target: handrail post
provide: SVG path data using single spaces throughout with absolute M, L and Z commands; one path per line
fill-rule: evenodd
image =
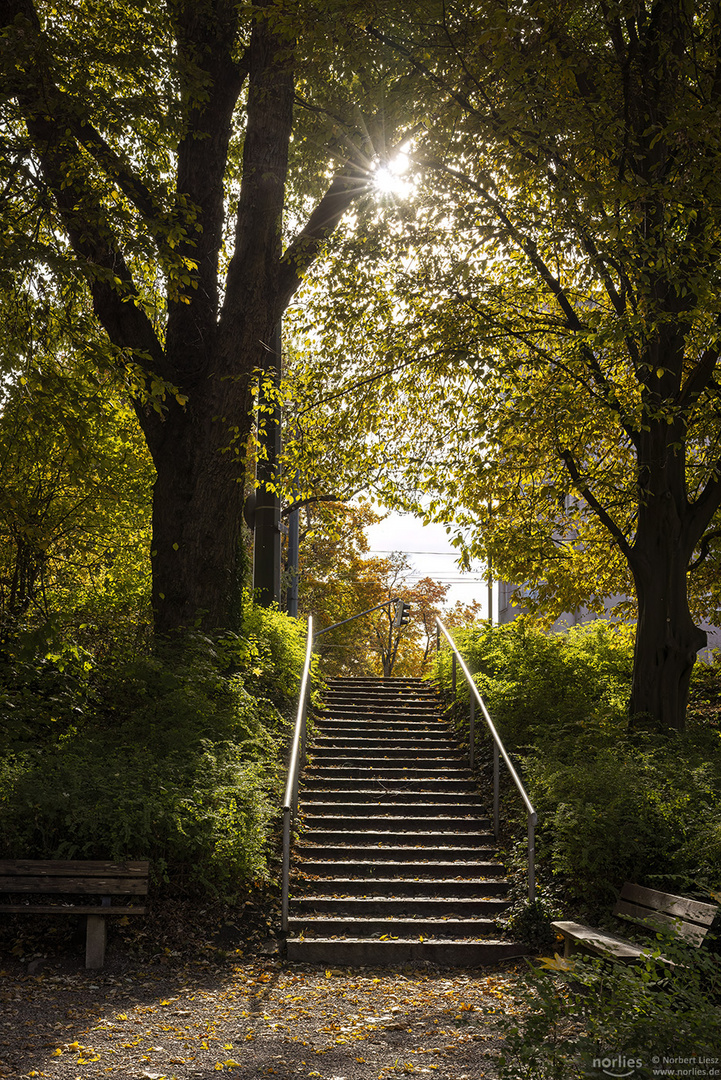
M 480 708 L 481 714 L 493 740 L 493 828 L 497 840 L 500 830 L 500 757 L 502 757 L 512 780 L 523 801 L 528 814 L 528 883 L 529 899 L 532 903 L 535 898 L 535 827 L 537 823 L 537 814 L 495 727 L 492 719 L 469 670 L 447 629 L 438 617 L 436 623 L 437 633 L 445 636 L 451 648 L 452 656 L 452 677 L 453 695 L 455 701 L 457 665 L 460 667 L 469 688 L 470 704 L 470 725 L 471 743 L 469 749 L 469 757 L 473 762 L 474 744 L 474 724 L 476 707 Z
M 529 814 L 528 819 L 528 890 L 529 902 L 533 903 L 535 899 L 535 828 L 534 815 Z
M 498 747 L 494 741 L 493 752 L 493 827 L 496 840 L 498 840 L 500 829 L 500 770 L 499 766 L 500 758 Z
M 282 923 L 281 921 L 282 932 L 287 932 L 289 920 L 289 878 L 290 860 L 291 808 L 287 806 L 283 806 L 283 842 L 282 865 Z
M 474 764 L 475 738 L 475 698 L 473 694 L 469 694 L 470 700 L 469 736 L 469 766 L 472 771 Z
M 289 889 L 291 840 L 292 828 L 298 812 L 298 797 L 300 768 L 305 759 L 305 747 L 307 714 L 310 697 L 310 679 L 313 644 L 313 618 L 309 615 L 305 660 L 301 678 L 298 707 L 291 746 L 287 778 L 283 803 L 282 901 L 282 931 L 287 933 L 289 920 Z

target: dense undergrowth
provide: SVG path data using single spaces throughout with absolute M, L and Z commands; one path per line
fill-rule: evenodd
M 518 900 L 513 905 L 509 929 L 549 957 L 531 968 L 517 1008 L 507 1019 L 501 1070 L 503 1080 L 573 1080 L 591 1077 L 624 1076 L 647 1080 L 663 1075 L 686 1076 L 697 1061 L 700 1075 L 710 1075 L 704 1061 L 715 1061 L 721 1038 L 721 986 L 718 963 L 719 937 L 711 932 L 700 950 L 674 940 L 647 939 L 650 954 L 645 962 L 631 967 L 597 958 L 558 959 L 552 916 L 618 928 L 609 917 L 616 896 L 625 879 L 708 900 L 721 900 L 721 682 L 719 664 L 696 664 L 685 733 L 649 732 L 629 723 L 627 704 L 630 694 L 633 642 L 629 629 L 597 622 L 551 637 L 525 619 L 503 627 L 475 626 L 453 634 L 536 808 L 537 899 L 532 905 L 523 899 L 526 886 L 525 817 L 515 787 L 502 783 L 508 864 L 516 873 Z M 468 738 L 468 693 L 461 678 L 453 711 L 461 734 Z M 451 660 L 447 652 L 441 656 L 435 675 L 451 701 Z M 487 771 L 490 740 L 481 721 L 477 728 L 477 755 Z
M 635 1080 L 655 1080 L 659 1077 L 713 1076 L 721 1040 L 721 970 L 716 956 L 667 936 L 649 946 L 649 954 L 642 963 L 628 966 L 581 954 L 567 961 L 558 958 L 542 961 L 517 990 L 518 1009 L 504 1020 L 505 1038 L 500 1070 L 503 1080 L 586 1080 L 593 1077 L 631 1077 Z
M 0 731 L 0 858 L 151 859 L 156 893 L 232 898 L 252 880 L 266 878 L 281 779 L 282 754 L 295 704 L 305 648 L 305 625 L 280 613 L 246 605 L 241 633 L 212 638 L 197 633 L 129 655 L 124 648 L 100 654 L 72 639 L 25 634 L 8 641 L 0 659 L 0 711 L 6 720 Z
M 560 894 L 576 914 L 602 920 L 627 878 L 666 890 L 704 895 L 721 887 L 721 725 L 716 704 L 721 675 L 718 664 L 696 664 L 687 727 L 683 734 L 652 732 L 630 726 L 627 708 L 630 692 L 633 644 L 631 630 L 599 622 L 571 628 L 566 634 L 548 635 L 525 619 L 496 628 L 480 625 L 453 632 L 507 748 L 516 761 L 538 815 L 536 850 L 541 880 L 547 895 Z M 450 693 L 450 655 L 442 652 L 437 673 L 445 693 Z M 458 681 L 458 723 L 466 725 L 468 693 L 463 678 Z M 508 816 L 520 815 L 520 804 L 513 788 L 504 797 Z M 476 725 L 479 757 L 489 743 L 484 723 Z M 519 843 L 518 860 L 525 860 L 525 842 Z M 518 816 L 518 834 L 525 831 Z

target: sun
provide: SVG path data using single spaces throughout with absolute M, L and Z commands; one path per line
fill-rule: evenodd
M 409 165 L 409 159 L 407 154 L 401 151 L 391 158 L 376 164 L 373 171 L 373 185 L 379 194 L 401 198 L 406 196 L 411 192 L 412 184 L 404 177 Z

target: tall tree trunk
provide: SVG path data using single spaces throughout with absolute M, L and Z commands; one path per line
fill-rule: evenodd
M 706 645 L 707 634 L 695 625 L 690 614 L 687 596 L 688 557 L 675 539 L 660 532 L 637 538 L 634 548 L 637 555 L 633 567 L 638 605 L 638 618 L 635 647 L 632 692 L 630 708 L 633 723 L 642 723 L 641 714 L 651 715 L 655 727 L 683 731 L 691 675 L 698 651 Z
M 238 457 L 230 450 L 223 454 L 224 426 L 208 417 L 176 415 L 168 425 L 173 434 L 159 446 L 154 454 L 157 476 L 153 496 L 152 549 L 152 598 L 156 631 L 165 634 L 179 627 L 217 628 L 234 626 L 237 621 L 239 596 L 243 585 L 239 570 L 240 525 L 244 491 L 243 454 Z
M 669 425 L 664 418 L 650 423 L 638 441 L 638 458 L 640 466 L 639 503 L 636 536 L 628 556 L 635 583 L 638 605 L 638 616 L 630 709 L 632 717 L 651 716 L 654 726 L 662 730 L 683 730 L 691 675 L 698 651 L 706 645 L 707 635 L 693 623 L 688 604 L 687 577 L 690 559 L 707 521 L 687 501 L 685 459 L 680 421 Z

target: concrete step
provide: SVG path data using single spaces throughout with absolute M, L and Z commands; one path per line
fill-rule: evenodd
M 527 953 L 525 946 L 509 941 L 438 940 L 428 941 L 405 939 L 383 941 L 365 938 L 302 939 L 290 937 L 286 942 L 287 959 L 292 962 L 362 966 L 394 966 L 403 963 L 427 961 L 440 966 L 455 967 L 468 967 L 492 965 Z
M 426 792 L 430 794 L 438 792 L 475 792 L 475 784 L 470 777 L 443 776 L 439 777 L 426 777 L 420 782 L 417 778 L 400 776 L 392 777 L 385 777 L 379 774 L 364 777 L 352 776 L 348 777 L 339 775 L 337 769 L 328 776 L 319 770 L 305 772 L 301 779 L 301 785 L 305 790 L 322 789 L 332 786 L 336 789 L 351 792 L 358 787 L 369 789 L 371 782 L 376 784 L 379 791 L 398 790 L 398 783 L 406 780 L 408 787 L 413 780 L 413 790 Z
M 336 897 L 314 894 L 297 896 L 293 899 L 294 917 L 305 918 L 311 915 L 325 915 L 337 918 L 348 916 L 384 918 L 391 919 L 399 917 L 438 918 L 488 919 L 495 920 L 508 908 L 509 902 L 490 893 L 499 883 L 488 883 L 485 894 L 481 882 L 478 896 L 472 898 L 462 897 L 414 897 L 354 896 Z
M 465 846 L 475 850 L 481 847 L 494 848 L 494 837 L 488 832 L 457 831 L 438 827 L 433 819 L 429 820 L 427 830 L 410 830 L 405 832 L 401 829 L 376 829 L 374 819 L 367 819 L 366 827 L 345 827 L 341 829 L 311 828 L 304 828 L 300 836 L 299 850 L 308 846 L 329 846 L 363 845 L 381 849 L 395 845 L 405 850 L 424 849 L 434 846 L 456 849 Z
M 323 735 L 314 740 L 311 751 L 315 758 L 321 752 L 345 753 L 349 754 L 383 756 L 389 753 L 404 757 L 423 755 L 427 757 L 436 755 L 456 758 L 461 755 L 461 750 L 447 738 L 425 739 L 405 737 L 401 738 L 370 738 L 362 740 L 357 738 L 352 739 L 338 736 Z
M 406 802 L 406 792 L 400 792 L 390 795 L 382 792 L 376 794 L 376 800 L 364 799 L 357 801 L 349 798 L 327 802 L 315 799 L 302 809 L 307 824 L 309 814 L 345 815 L 362 817 L 391 814 L 397 818 L 404 818 L 407 814 L 418 818 L 419 814 L 437 815 L 441 818 L 457 818 L 472 819 L 477 825 L 480 821 L 489 822 L 488 816 L 476 802 L 456 802 L 451 799 L 435 801 L 433 792 L 420 792 L 423 798 Z M 345 792 L 346 796 L 353 792 Z
M 370 706 L 363 708 L 352 706 L 338 705 L 329 708 L 319 714 L 321 719 L 321 727 L 324 719 L 337 721 L 344 719 L 357 723 L 382 722 L 391 722 L 395 725 L 399 725 L 405 722 L 426 724 L 428 726 L 447 722 L 439 710 L 417 709 L 412 709 L 405 706 Z
M 395 806 L 407 807 L 412 805 L 414 813 L 434 812 L 436 808 L 451 805 L 459 808 L 459 812 L 468 813 L 476 811 L 483 817 L 485 812 L 477 794 L 473 791 L 439 791 L 433 792 L 415 791 L 407 787 L 379 790 L 378 784 L 350 790 L 344 789 L 340 790 L 319 788 L 303 791 L 303 806 L 329 807 L 334 803 L 341 803 L 345 806 L 357 806 L 364 813 L 373 813 L 377 807 L 383 806 L 389 814 L 395 812 Z M 461 811 L 461 806 L 470 808 Z M 404 813 L 406 809 L 401 809 L 399 813 Z
M 325 769 L 366 768 L 375 771 L 379 769 L 394 768 L 401 761 L 413 761 L 414 765 L 402 767 L 406 776 L 411 768 L 415 771 L 426 772 L 430 769 L 444 769 L 451 773 L 456 765 L 463 768 L 466 759 L 460 753 L 454 756 L 441 757 L 436 750 L 426 754 L 413 751 L 413 757 L 409 758 L 408 751 L 403 750 L 382 754 L 377 751 L 369 751 L 365 754 L 361 751 L 339 751 L 335 748 L 310 752 L 310 767 Z
M 467 769 L 449 765 L 441 765 L 436 769 L 429 767 L 407 767 L 384 765 L 364 767 L 360 765 L 350 767 L 316 765 L 312 764 L 306 768 L 304 779 L 331 779 L 334 784 L 338 780 L 401 779 L 412 779 L 422 781 L 437 781 L 443 779 L 453 782 L 471 781 L 471 772 Z
M 351 937 L 379 937 L 383 935 L 415 939 L 420 936 L 438 938 L 498 936 L 494 919 L 465 919 L 457 917 L 437 918 L 419 916 L 415 918 L 389 916 L 385 918 L 356 916 L 342 917 L 306 915 L 289 919 L 289 930 L 291 934 L 302 934 L 314 937 L 326 937 L 332 935 L 345 935 Z
M 409 844 L 402 835 L 392 837 L 385 833 L 385 839 L 374 842 L 376 837 L 384 835 L 376 833 L 358 834 L 358 841 L 354 842 L 354 833 L 317 833 L 320 839 L 316 840 L 316 834 L 306 832 L 296 850 L 300 859 L 343 859 L 354 858 L 374 860 L 389 859 L 395 861 L 407 861 L 435 859 L 445 862 L 459 861 L 490 860 L 495 856 L 495 846 L 488 844 L 488 837 L 484 837 L 485 843 L 468 843 L 468 833 L 456 838 L 453 834 L 428 834 L 428 842 L 424 834 L 413 833 Z M 339 841 L 325 839 L 328 835 Z
M 349 896 L 398 898 L 402 897 L 421 898 L 476 898 L 498 892 L 504 883 L 499 878 L 504 868 L 491 863 L 491 872 L 485 880 L 480 878 L 470 881 L 462 879 L 418 878 L 344 877 L 314 878 L 306 883 L 315 895 L 323 895 L 334 898 Z M 303 881 L 295 880 L 293 892 L 294 897 L 303 894 L 298 887 Z
M 312 859 L 306 856 L 298 865 L 298 869 L 305 874 L 324 876 L 339 874 L 343 879 L 357 877 L 365 879 L 375 877 L 396 881 L 429 878 L 436 880 L 441 876 L 454 881 L 460 879 L 473 881 L 504 874 L 504 867 L 490 862 L 461 862 L 433 860 L 400 861 L 396 860 L 364 860 L 353 858 L 339 859 Z
M 319 804 L 311 805 L 303 815 L 304 828 L 322 828 L 332 832 L 351 827 L 355 832 L 362 831 L 365 822 L 378 832 L 393 832 L 395 828 L 401 833 L 444 832 L 478 833 L 482 825 L 474 813 L 464 815 L 453 813 L 451 807 L 439 806 L 397 804 L 377 807 L 359 801 L 352 804 L 334 801 L 332 814 L 324 812 L 318 813 Z

